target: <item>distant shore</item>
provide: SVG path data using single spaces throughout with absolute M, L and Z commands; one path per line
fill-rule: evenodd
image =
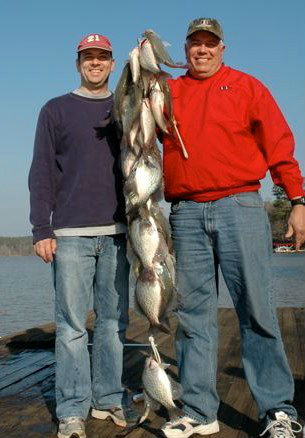
M 32 236 L 8 237 L 0 237 L 0 256 L 28 256 L 35 255 L 33 249 L 33 241 Z M 280 245 L 286 245 L 293 246 L 292 242 L 284 242 L 279 244 L 276 239 L 274 242 L 274 249 Z M 293 251 L 288 251 L 291 252 Z
M 0 237 L 0 256 L 25 256 L 34 255 L 33 246 L 33 241 L 31 236 L 15 237 Z

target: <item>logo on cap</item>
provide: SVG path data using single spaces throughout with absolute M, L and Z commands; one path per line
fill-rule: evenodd
M 90 48 L 98 48 L 112 52 L 112 48 L 110 40 L 106 37 L 102 35 L 98 34 L 89 34 L 80 42 L 77 48 L 78 53 L 79 52 L 85 49 Z
M 190 23 L 188 28 L 186 37 L 188 38 L 191 34 L 197 31 L 203 30 L 204 31 L 205 30 L 212 33 L 216 35 L 219 39 L 224 40 L 224 37 L 222 29 L 220 24 L 216 19 L 212 18 L 199 18 L 195 19 Z
M 207 27 L 211 27 L 212 25 L 210 22 L 210 20 L 204 19 L 205 20 L 201 20 L 201 22 L 197 23 L 197 25 L 201 25 L 200 24 L 205 26 Z

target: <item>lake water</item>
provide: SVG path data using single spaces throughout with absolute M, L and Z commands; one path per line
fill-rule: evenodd
M 0 336 L 3 336 L 50 322 L 54 320 L 54 293 L 51 278 L 51 267 L 36 257 L 27 256 L 21 257 L 2 257 L 0 259 Z M 305 253 L 295 254 L 274 254 L 273 261 L 274 282 L 277 299 L 277 305 L 281 307 L 286 306 L 305 307 Z M 219 307 L 231 307 L 232 301 L 221 277 Z

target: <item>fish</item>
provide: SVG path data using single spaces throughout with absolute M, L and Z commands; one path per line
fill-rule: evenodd
M 140 117 L 140 122 L 141 130 L 143 134 L 143 138 L 144 146 L 145 146 L 149 145 L 151 141 L 153 141 L 156 137 L 156 123 L 151 109 L 150 102 L 148 98 L 143 98 L 142 101 Z
M 133 167 L 137 161 L 139 157 L 140 153 L 140 149 L 139 148 L 137 153 L 135 149 L 130 149 L 128 146 L 124 145 L 121 148 L 121 168 L 124 178 L 127 179 Z
M 160 243 L 160 235 L 158 231 L 157 226 L 154 219 L 146 211 L 145 215 L 142 208 L 136 216 L 131 218 L 128 227 L 128 236 L 132 247 L 135 253 L 140 260 L 143 267 L 148 269 L 153 267 L 153 263 L 155 255 L 158 250 Z
M 127 93 L 128 88 L 129 86 L 132 82 L 132 77 L 130 68 L 130 64 L 131 63 L 127 62 L 124 67 L 117 85 L 114 94 L 113 114 L 115 121 L 119 124 L 117 125 L 121 126 L 121 112 L 122 102 Z
M 151 85 L 155 83 L 157 79 L 156 80 L 156 75 L 142 68 L 141 67 L 140 74 L 140 75 L 142 83 L 143 93 L 144 97 L 148 97 L 151 87 Z
M 152 47 L 150 42 L 146 37 L 139 42 L 139 59 L 141 67 L 145 70 L 147 70 L 153 73 L 158 73 L 161 71 L 159 66 L 157 63 L 155 55 Z
M 135 84 L 138 83 L 140 76 L 140 68 L 139 51 L 139 47 L 136 47 L 132 49 L 133 50 L 129 53 L 130 67 L 131 71 L 132 79 Z
M 140 313 L 144 314 L 150 323 L 151 327 L 155 327 L 167 333 L 171 333 L 167 316 L 170 305 L 173 299 L 173 294 L 174 288 L 169 273 L 165 265 L 162 270 L 161 265 L 159 270 L 160 274 L 163 274 L 161 279 L 154 269 L 142 269 L 136 283 L 135 296 L 138 311 L 140 308 Z
M 151 110 L 156 123 L 160 129 L 164 132 L 168 134 L 169 132 L 167 126 L 167 122 L 164 115 L 164 99 L 165 101 L 164 94 L 160 87 L 159 82 L 156 82 L 154 86 L 152 88 L 150 92 L 150 98 L 149 96 Z
M 172 309 L 174 303 L 177 297 L 177 292 L 175 286 L 175 258 L 173 255 L 164 252 L 161 260 L 159 261 L 155 260 L 154 265 L 154 270 L 158 277 L 161 283 L 163 289 L 165 289 L 168 297 L 167 302 L 167 312 Z
M 160 207 L 157 202 L 151 202 L 149 209 L 150 212 L 154 218 L 156 222 L 158 229 L 163 235 L 165 240 L 170 254 L 173 254 L 173 245 L 171 237 L 171 233 L 170 226 L 168 221 L 164 215 L 161 208 Z
M 130 133 L 126 133 L 125 138 L 128 145 L 133 149 L 138 149 L 139 145 L 138 144 L 137 138 L 139 133 L 140 127 L 140 119 L 139 117 L 135 119 L 133 124 L 129 132 Z
M 165 107 L 166 111 L 165 111 L 169 124 L 168 124 L 170 132 L 170 134 L 176 137 L 180 145 L 185 159 L 188 159 L 188 153 L 185 146 L 177 125 L 177 122 L 174 116 L 170 91 L 168 83 L 161 77 L 159 80 L 160 87 L 164 94 Z
M 188 68 L 185 64 L 180 62 L 176 63 L 172 60 L 159 36 L 152 29 L 148 29 L 144 31 L 143 36 L 145 38 L 150 42 L 151 46 L 157 62 L 160 63 L 167 65 L 168 67 L 175 68 Z
M 160 88 L 163 93 L 164 97 L 164 102 L 167 119 L 171 122 L 173 119 L 173 107 L 171 94 L 169 86 L 167 80 L 162 76 L 161 76 L 158 81 Z
M 162 178 L 162 173 L 161 164 L 157 158 L 151 153 L 142 153 L 137 163 L 133 167 L 124 185 L 124 192 L 126 203 L 126 212 L 128 213 L 133 209 L 145 204 L 151 195 L 152 195 L 157 191 L 161 184 Z
M 142 91 L 140 87 L 133 83 L 128 86 L 127 93 L 123 98 L 121 102 L 120 111 L 121 118 L 124 136 L 128 136 L 136 120 L 139 118 L 142 104 Z
M 170 416 L 179 415 L 181 412 L 175 403 L 174 400 L 180 397 L 182 392 L 180 386 L 174 383 L 168 376 L 165 370 L 170 366 L 161 362 L 157 362 L 152 356 L 148 356 L 145 361 L 144 369 L 142 374 L 143 392 L 145 409 L 139 423 L 143 423 L 147 417 L 150 410 L 157 410 L 161 405 L 168 409 Z

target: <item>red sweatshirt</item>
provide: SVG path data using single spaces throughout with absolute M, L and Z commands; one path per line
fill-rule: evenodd
M 166 134 L 163 139 L 164 148 L 163 153 L 164 166 L 165 196 L 166 200 L 181 199 L 189 199 L 199 202 L 215 200 L 235 193 L 258 190 L 260 186 L 259 180 L 264 178 L 269 168 L 274 184 L 283 187 L 289 198 L 303 195 L 302 178 L 298 164 L 293 157 L 294 141 L 292 133 L 281 112 L 267 88 L 255 78 L 226 66 L 222 66 L 212 77 L 200 80 L 187 75 L 169 81 L 173 101 L 174 115 L 178 124 L 178 128 L 189 155 L 188 159 L 184 159 L 178 139 Z

